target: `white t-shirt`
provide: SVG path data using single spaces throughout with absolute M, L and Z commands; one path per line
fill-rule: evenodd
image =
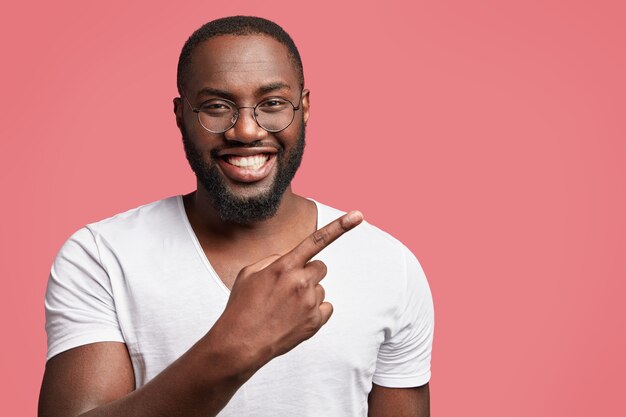
M 188 221 L 181 196 L 175 196 L 134 209 L 80 229 L 62 247 L 53 264 L 45 298 L 48 359 L 68 349 L 93 342 L 112 341 L 125 342 L 130 353 L 137 387 L 142 386 L 184 353 L 208 331 L 222 313 L 230 292 L 211 267 Z M 406 247 L 386 233 L 365 222 L 340 238 L 315 257 L 327 264 L 328 272 L 322 283 L 326 291 L 326 299 L 334 305 L 333 317 L 314 336 L 284 355 L 273 359 L 240 388 L 219 415 L 244 417 L 313 416 L 367 416 L 367 397 L 373 383 L 387 387 L 419 387 L 429 381 L 434 320 L 431 294 L 424 274 L 417 260 Z M 319 228 L 344 213 L 316 202 Z

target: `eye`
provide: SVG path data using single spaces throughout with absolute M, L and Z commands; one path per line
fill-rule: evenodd
M 204 103 L 200 106 L 199 110 L 210 115 L 217 116 L 221 116 L 230 114 L 233 110 L 232 104 L 225 101 L 219 100 L 211 100 Z
M 287 109 L 291 107 L 291 104 L 287 100 L 280 98 L 270 98 L 261 102 L 258 106 L 258 110 L 264 112 L 279 112 Z

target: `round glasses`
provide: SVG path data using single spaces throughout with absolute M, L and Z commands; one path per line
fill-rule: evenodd
M 212 99 L 205 102 L 198 108 L 194 108 L 188 100 L 184 93 L 185 99 L 193 112 L 197 114 L 198 120 L 202 127 L 206 130 L 212 133 L 222 133 L 232 128 L 236 123 L 240 114 L 240 110 L 246 108 L 253 109 L 253 118 L 260 127 L 269 132 L 275 133 L 283 130 L 290 126 L 294 119 L 296 111 L 300 109 L 301 92 L 297 108 L 287 99 L 279 97 L 273 97 L 265 99 L 254 106 L 239 106 L 232 101 L 225 99 Z

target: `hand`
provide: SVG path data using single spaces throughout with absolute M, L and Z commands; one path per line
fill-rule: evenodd
M 229 339 L 228 345 L 234 346 L 248 358 L 255 362 L 255 368 L 263 365 L 274 357 L 284 354 L 315 334 L 329 319 L 333 311 L 333 306 L 324 300 L 325 294 L 324 288 L 319 284 L 326 274 L 327 270 L 326 265 L 318 260 L 310 261 L 313 257 L 339 237 L 362 222 L 363 216 L 359 211 L 353 211 L 341 217 L 310 235 L 292 250 L 283 256 L 275 255 L 263 259 L 241 270 L 233 286 L 226 309 L 214 327 L 221 328 L 220 334 Z

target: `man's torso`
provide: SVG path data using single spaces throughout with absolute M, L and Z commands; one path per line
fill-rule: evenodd
M 331 245 L 314 258 L 327 264 L 328 272 L 322 283 L 326 291 L 326 299 L 334 305 L 334 313 L 329 322 L 314 336 L 283 356 L 277 357 L 261 368 L 237 393 L 219 416 L 265 416 L 288 415 L 288 410 L 300 410 L 299 415 L 366 415 L 367 397 L 376 371 L 380 346 L 396 332 L 406 290 L 406 256 L 403 246 L 383 232 L 368 224 L 363 224 Z M 144 206 L 88 226 L 101 264 L 108 278 L 120 334 L 128 348 L 133 365 L 137 387 L 143 385 L 184 353 L 208 331 L 223 312 L 229 297 L 229 290 L 212 267 L 187 218 L 181 196 L 177 196 Z M 316 202 L 319 228 L 343 213 Z M 62 343 L 53 349 L 63 349 Z

